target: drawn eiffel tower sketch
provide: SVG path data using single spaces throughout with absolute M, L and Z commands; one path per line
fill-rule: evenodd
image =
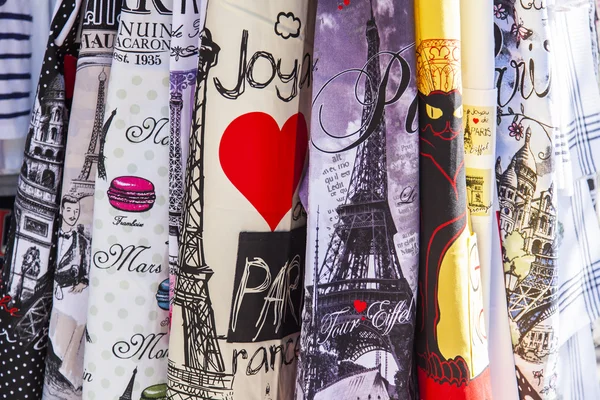
M 178 236 L 179 233 L 182 207 L 181 201 L 183 197 L 183 175 L 182 160 L 180 116 L 183 105 L 182 95 L 181 92 L 176 92 L 171 96 L 170 107 L 171 132 L 169 144 L 169 204 L 169 231 L 170 235 Z
M 184 195 L 184 159 L 187 154 L 184 150 L 182 144 L 182 134 L 189 134 L 189 128 L 187 132 L 182 132 L 181 116 L 183 108 L 183 102 L 184 90 L 187 95 L 195 88 L 197 69 L 182 71 L 171 71 L 170 78 L 170 122 L 169 159 L 169 272 L 172 277 L 176 277 L 178 273 L 178 246 L 181 227 L 183 199 Z
M 105 110 L 105 101 L 107 80 L 108 76 L 103 68 L 98 77 L 99 84 L 97 93 L 96 106 L 93 129 L 82 169 L 77 179 L 72 180 L 73 185 L 72 190 L 80 197 L 90 196 L 93 195 L 95 184 L 95 176 L 92 172 L 94 163 L 98 166 L 98 175 L 101 177 L 106 175 L 104 167 L 104 163 L 99 161 L 99 156 L 97 150 L 98 142 L 103 143 L 105 132 L 103 128 L 103 122 Z
M 133 372 L 128 384 L 125 390 L 121 396 L 120 395 L 119 400 L 132 400 L 133 398 L 133 389 L 137 372 L 137 367 L 136 367 Z
M 183 330 L 173 330 L 172 335 L 181 335 L 180 339 L 184 344 L 181 354 L 170 354 L 168 369 L 169 386 L 167 396 L 168 400 L 183 400 L 204 399 L 229 400 L 229 394 L 233 385 L 233 375 L 225 371 L 225 366 L 221 352 L 209 290 L 208 283 L 213 274 L 212 269 L 205 262 L 203 243 L 203 187 L 204 173 L 203 146 L 205 123 L 206 79 L 210 68 L 216 65 L 220 48 L 212 40 L 210 32 L 206 28 L 202 33 L 196 92 L 197 100 L 192 134 L 190 138 L 190 150 L 187 166 L 187 185 L 184 197 L 184 207 L 186 211 L 183 216 L 179 259 L 180 267 L 173 306 L 174 316 L 179 313 L 183 322 Z
M 407 339 L 414 329 L 411 317 L 404 323 L 395 323 L 387 333 L 371 327 L 361 314 L 344 314 L 344 323 L 353 323 L 355 328 L 334 338 L 322 338 L 320 321 L 352 305 L 354 300 L 366 305 L 384 302 L 392 309 L 405 307 L 412 310 L 415 299 L 401 268 L 393 238 L 397 231 L 388 202 L 388 188 L 385 114 L 381 113 L 379 122 L 363 143 L 357 149 L 352 173 L 345 202 L 336 208 L 340 220 L 335 226 L 322 264 L 318 265 L 318 241 L 316 249 L 313 286 L 307 286 L 307 308 L 313 311 L 307 331 L 312 332 L 306 343 L 306 364 L 304 374 L 305 400 L 324 400 L 330 398 L 326 389 L 334 384 L 343 384 L 344 377 L 331 383 L 324 380 L 327 375 L 321 357 L 334 357 L 337 364 L 344 362 L 353 362 L 367 353 L 374 353 L 372 368 L 381 369 L 381 359 L 391 355 L 403 381 L 408 382 L 411 372 L 411 360 L 405 356 L 413 351 Z M 361 127 L 367 127 L 381 80 L 379 53 L 379 34 L 371 3 L 371 14 L 366 26 L 367 58 L 365 86 Z M 368 134 L 361 132 L 361 137 Z

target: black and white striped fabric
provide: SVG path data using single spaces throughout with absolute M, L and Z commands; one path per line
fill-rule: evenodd
M 559 355 L 559 377 L 557 383 L 561 395 L 563 399 L 600 399 L 600 388 L 597 382 L 596 355 L 591 330 L 586 326 L 574 335 L 561 347 Z
M 23 150 L 28 129 L 29 115 L 34 96 L 36 92 L 50 27 L 50 22 L 57 0 L 0 0 L 0 72 L 3 76 L 0 80 L 0 175 L 18 173 L 23 157 Z
M 31 109 L 31 81 L 32 73 L 31 68 L 32 50 L 31 37 L 33 17 L 31 11 L 32 5 L 30 0 L 0 0 L 0 139 L 15 139 L 26 135 L 29 122 L 29 116 Z

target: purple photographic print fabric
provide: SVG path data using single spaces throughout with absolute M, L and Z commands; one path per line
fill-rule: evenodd
M 340 8 L 336 2 L 320 2 L 317 11 L 314 56 L 315 60 L 310 152 L 308 175 L 308 234 L 301 353 L 296 392 L 297 399 L 316 400 L 364 398 L 368 395 L 382 399 L 415 399 L 415 382 L 413 374 L 413 342 L 417 288 L 419 228 L 419 171 L 416 99 L 413 1 L 396 2 L 375 1 L 353 2 Z

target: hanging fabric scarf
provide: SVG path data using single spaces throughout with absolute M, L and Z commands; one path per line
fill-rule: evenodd
M 0 396 L 7 398 L 41 398 L 49 317 L 52 301 L 53 277 L 56 264 L 56 242 L 59 212 L 61 182 L 67 132 L 67 128 L 75 75 L 76 58 L 79 46 L 76 42 L 78 30 L 79 2 L 66 0 L 59 4 L 53 21 L 41 73 L 25 147 L 25 158 L 21 168 L 8 248 L 2 274 L 2 307 L 0 311 L 0 361 L 5 368 L 0 378 Z
M 168 206 L 169 188 L 168 177 L 169 155 L 169 62 L 172 2 L 168 0 L 155 0 L 151 2 L 130 2 L 123 2 L 121 12 L 105 109 L 104 140 L 101 144 L 95 194 L 88 314 L 89 342 L 85 345 L 83 398 L 88 399 L 164 398 L 166 394 L 166 376 L 168 345 L 168 306 L 169 302 L 168 281 Z
M 419 298 L 415 343 L 421 399 L 490 399 L 489 372 L 484 324 L 481 317 L 483 304 L 476 237 L 470 231 L 465 172 L 461 70 L 460 23 L 460 1 L 416 0 L 417 48 L 417 80 L 419 104 L 421 211 L 422 218 L 420 255 Z M 468 104 L 469 111 L 477 104 Z M 480 173 L 480 178 L 485 179 L 485 173 Z M 480 203 L 485 204 L 483 195 Z
M 169 355 L 169 399 L 200 399 L 291 400 L 294 396 L 300 330 L 306 234 L 304 217 L 297 191 L 307 153 L 312 63 L 311 36 L 314 27 L 311 0 L 290 0 L 271 2 L 211 0 L 207 6 L 206 28 L 202 32 L 192 138 L 190 145 L 185 190 L 179 266 L 173 306 Z
M 413 1 L 407 0 L 394 5 L 378 0 L 351 3 L 340 8 L 336 2 L 319 2 L 315 40 L 315 57 L 317 64 L 313 94 L 313 113 L 308 181 L 309 227 L 301 360 L 298 376 L 297 398 L 309 400 L 347 399 L 363 398 L 368 393 L 379 399 L 412 399 L 416 397 L 412 355 L 418 271 L 419 204 L 418 144 L 416 102 Z
M 33 18 L 33 2 L 29 0 L 22 1 L 0 1 L 0 168 L 0 175 L 18 173 L 23 157 L 23 149 L 25 138 L 27 134 L 32 103 L 31 94 L 37 88 L 31 83 L 40 71 L 39 65 L 34 66 L 32 62 L 32 54 L 34 49 L 32 37 L 35 29 Z M 44 49 L 35 47 L 36 53 L 43 53 Z M 43 46 L 47 39 L 47 31 L 46 36 L 41 44 Z
M 192 118 L 198 61 L 198 53 L 200 33 L 204 26 L 206 10 L 206 0 L 203 0 L 198 4 L 184 0 L 175 0 L 173 8 L 173 33 L 171 41 L 170 66 L 170 130 L 169 153 L 169 300 L 169 310 L 172 311 L 172 303 L 178 267 L 179 240 L 181 227 L 184 186 L 184 179 L 189 146 L 189 140 Z M 162 285 L 167 286 L 165 281 Z
M 477 244 L 480 263 L 481 281 L 474 280 L 470 283 L 473 289 L 483 294 L 483 307 L 475 321 L 476 339 L 480 344 L 485 343 L 487 338 L 490 362 L 490 375 L 494 398 L 505 399 L 515 399 L 516 387 L 514 372 L 514 361 L 506 356 L 511 354 L 511 344 L 506 313 L 506 304 L 502 260 L 499 250 L 500 239 L 498 232 L 495 172 L 496 122 L 496 91 L 494 87 L 495 60 L 494 45 L 494 25 L 492 16 L 493 6 L 492 1 L 461 0 L 461 35 L 463 91 L 463 114 L 467 201 L 473 231 L 477 236 Z M 498 254 L 492 257 L 493 248 L 497 246 Z
M 97 165 L 104 169 L 104 160 L 99 160 L 98 151 L 104 140 L 103 127 L 106 93 L 113 55 L 113 47 L 121 1 L 113 0 L 106 2 L 99 0 L 91 0 L 87 4 L 83 22 L 81 46 L 79 54 L 73 105 L 69 122 L 69 139 L 66 151 L 60 209 L 62 219 L 57 242 L 58 255 L 54 279 L 53 305 L 50 323 L 43 398 L 50 400 L 74 400 L 82 398 L 83 360 L 86 333 L 87 303 L 89 280 L 95 178 Z M 86 375 L 85 379 L 91 379 L 91 375 Z
M 496 122 L 495 117 L 494 62 L 494 35 L 493 20 L 489 16 L 492 10 L 491 1 L 461 0 L 460 4 L 461 14 L 461 41 L 463 89 L 462 91 L 466 182 L 467 190 L 467 202 L 473 230 L 476 235 L 481 271 L 481 282 L 472 283 L 483 295 L 485 313 L 481 312 L 476 328 L 480 336 L 485 337 L 488 326 L 487 320 L 488 316 L 492 237 L 492 227 L 495 216 L 492 206 L 495 178 L 494 174 L 495 156 L 495 132 Z M 487 321 L 484 327 L 484 315 Z
M 555 173 L 553 140 L 556 136 L 556 113 L 552 116 L 552 82 L 555 73 L 551 67 L 548 13 L 544 2 L 528 3 L 496 0 L 494 6 L 496 38 L 497 136 L 496 180 L 498 189 L 500 224 L 508 313 L 520 398 L 553 399 L 556 394 L 556 366 L 558 339 L 558 291 L 556 186 L 554 180 L 567 175 Z
M 600 143 L 597 133 L 600 120 L 600 93 L 594 79 L 597 68 L 595 44 L 595 29 L 590 30 L 589 24 L 592 2 L 580 2 L 572 0 L 566 0 L 550 4 L 548 10 L 552 34 L 553 75 L 562 77 L 555 81 L 553 88 L 556 100 L 553 114 L 560 114 L 560 140 L 555 140 L 555 164 L 561 167 L 564 184 L 558 192 L 558 219 L 557 230 L 559 273 L 559 303 L 560 335 L 557 342 L 561 348 L 559 354 L 558 381 L 549 383 L 556 385 L 558 395 L 573 400 L 600 398 L 600 389 L 596 376 L 596 361 L 594 357 L 591 324 L 600 317 L 600 284 L 596 278 L 600 270 L 600 247 L 596 245 L 600 234 L 600 225 L 596 214 L 598 210 L 597 192 Z

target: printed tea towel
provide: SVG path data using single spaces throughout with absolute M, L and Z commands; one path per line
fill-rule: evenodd
M 413 399 L 416 395 L 412 368 L 418 269 L 419 209 L 419 185 L 413 1 L 405 0 L 396 4 L 376 0 L 353 3 L 339 10 L 336 2 L 320 2 L 317 11 L 314 56 L 318 66 L 314 77 L 312 122 L 308 187 L 309 228 L 304 301 L 301 356 L 296 393 L 298 399 L 317 400 L 363 398 L 367 392 L 375 398 Z M 388 385 L 395 385 L 395 391 L 388 393 Z
M 500 224 L 508 313 L 520 398 L 556 399 L 556 364 L 558 344 L 558 319 L 557 206 L 554 167 L 555 163 L 553 140 L 556 136 L 556 114 L 552 116 L 552 84 L 556 82 L 551 66 L 551 41 L 546 3 L 538 1 L 529 3 L 495 0 L 494 4 L 496 47 L 497 126 L 496 177 L 499 198 Z
M 0 361 L 4 367 L 0 377 L 0 396 L 8 399 L 21 398 L 41 398 L 50 309 L 52 303 L 53 275 L 57 260 L 56 250 L 62 171 L 64 162 L 67 128 L 75 75 L 76 59 L 79 47 L 76 41 L 80 3 L 66 0 L 57 5 L 62 10 L 53 20 L 39 82 L 39 89 L 35 97 L 18 184 L 18 188 L 4 265 L 2 271 L 2 287 L 0 291 L 0 349 Z
M 496 217 L 492 207 L 492 200 L 494 192 L 495 138 L 496 121 L 495 116 L 496 92 L 494 88 L 494 30 L 491 1 L 461 0 L 461 52 L 462 56 L 461 69 L 463 81 L 463 91 L 462 91 L 467 202 L 473 231 L 477 237 L 481 276 L 481 288 L 485 313 L 480 313 L 480 318 L 485 318 L 485 330 L 488 331 L 491 255 L 493 221 Z M 482 319 L 477 324 L 483 324 Z
M 95 193 L 87 330 L 84 361 L 83 399 L 107 399 L 160 398 L 165 396 L 168 347 L 168 257 L 169 77 L 169 59 L 172 1 L 157 1 L 147 2 L 122 2 L 118 33 L 115 39 L 113 61 L 108 88 L 103 135 L 100 147 Z
M 312 77 L 312 34 L 314 28 L 312 0 L 261 2 L 211 0 L 208 5 L 205 28 L 202 32 L 192 138 L 190 145 L 186 177 L 178 275 L 173 304 L 168 372 L 169 382 L 168 397 L 174 399 L 204 399 L 293 400 L 299 347 L 306 235 L 305 219 L 297 192 L 307 153 Z
M 465 168 L 461 71 L 460 20 L 460 1 L 416 0 L 416 37 L 418 102 L 419 106 L 421 230 L 419 289 L 415 343 L 420 395 L 420 399 L 491 399 L 483 305 L 482 288 L 476 235 L 472 234 L 469 222 Z
M 509 320 L 506 313 L 507 303 L 502 255 L 502 250 L 499 225 L 499 212 L 497 191 L 495 181 L 493 187 L 495 192 L 493 196 L 493 203 L 494 217 L 492 234 L 492 252 L 490 276 L 490 292 L 489 315 L 488 348 L 490 364 L 490 376 L 493 399 L 518 399 L 517 377 L 515 375 L 515 364 L 512 349 Z
M 553 76 L 560 76 L 553 88 L 556 101 L 554 110 L 560 112 L 560 136 L 563 146 L 554 145 L 557 164 L 564 164 L 562 170 L 572 184 L 568 191 L 558 191 L 558 215 L 557 232 L 559 271 L 558 277 L 559 287 L 558 301 L 560 322 L 558 379 L 549 383 L 556 385 L 558 397 L 574 399 L 600 398 L 600 386 L 597 378 L 589 376 L 597 370 L 590 325 L 600 317 L 600 284 L 596 277 L 600 271 L 600 248 L 597 244 L 600 237 L 600 224 L 596 216 L 598 209 L 597 195 L 598 177 L 597 167 L 600 154 L 600 141 L 597 134 L 600 117 L 600 94 L 597 86 L 592 83 L 596 68 L 593 47 L 595 35 L 588 25 L 591 1 L 586 3 L 569 0 L 560 2 L 548 10 L 553 34 Z
M 98 152 L 104 139 L 103 123 L 108 82 L 113 55 L 112 51 L 117 29 L 117 20 L 121 2 L 117 0 L 103 1 L 88 1 L 84 17 L 71 114 L 69 122 L 69 138 L 66 149 L 60 205 L 61 221 L 56 245 L 58 253 L 54 275 L 53 305 L 50 321 L 48 346 L 44 384 L 43 399 L 54 400 L 81 400 L 84 374 L 83 363 L 85 341 L 90 262 L 95 179 L 97 168 L 105 172 L 104 160 L 99 160 Z M 86 374 L 86 379 L 92 378 Z
M 171 40 L 170 64 L 170 130 L 169 153 L 169 290 L 170 312 L 172 307 L 172 302 L 178 267 L 178 251 L 184 190 L 184 181 L 189 145 L 189 139 L 192 120 L 192 113 L 195 101 L 195 91 L 198 62 L 198 53 L 200 33 L 203 28 L 206 10 L 206 0 L 202 1 L 198 4 L 184 0 L 175 0 L 173 8 L 173 32 Z

